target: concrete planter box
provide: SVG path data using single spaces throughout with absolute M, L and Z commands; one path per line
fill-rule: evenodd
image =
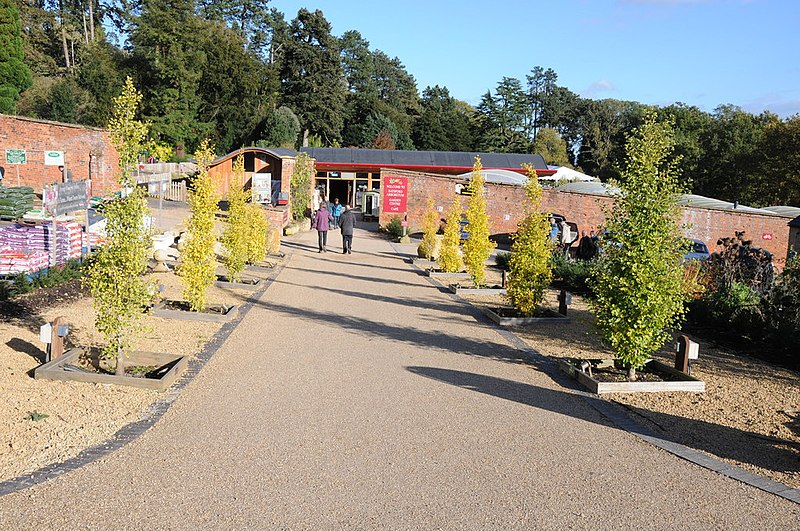
M 153 314 L 159 317 L 171 319 L 224 323 L 232 320 L 238 314 L 238 306 L 210 305 L 203 312 L 197 312 L 175 307 L 184 305 L 188 307 L 188 303 L 184 301 L 161 301 L 153 307 Z
M 150 373 L 151 377 L 136 377 L 132 376 L 97 373 L 77 368 L 73 365 L 84 352 L 83 348 L 73 348 L 60 357 L 36 368 L 34 372 L 34 378 L 40 379 L 121 385 L 163 391 L 170 387 L 182 372 L 186 369 L 188 362 L 188 357 L 162 353 L 133 351 L 119 360 L 127 367 L 144 366 L 154 366 L 158 368 Z
M 533 325 L 540 323 L 568 322 L 569 318 L 554 311 L 548 309 L 548 314 L 544 316 L 534 317 L 515 317 L 502 315 L 498 310 L 489 308 L 483 308 L 484 314 L 501 326 L 508 327 Z
M 410 259 L 411 263 L 419 268 L 423 269 L 428 270 L 436 268 L 438 264 L 435 260 L 429 260 L 422 258 L 412 257 Z
M 260 288 L 262 284 L 261 279 L 245 278 L 241 278 L 239 282 L 235 282 L 228 280 L 228 277 L 223 275 L 217 275 L 217 279 L 214 284 L 215 286 L 224 288 L 248 290 L 250 291 L 254 291 Z
M 505 295 L 507 292 L 506 288 L 489 288 L 463 287 L 457 284 L 450 284 L 449 287 L 452 292 L 460 296 L 463 295 Z
M 462 272 L 450 273 L 446 272 L 438 271 L 431 269 L 427 269 L 426 274 L 430 277 L 439 280 L 467 280 L 471 279 L 470 273 Z
M 591 392 L 598 394 L 615 393 L 656 392 L 684 391 L 693 392 L 705 392 L 705 383 L 701 380 L 677 370 L 668 365 L 656 360 L 649 361 L 646 365 L 647 369 L 664 374 L 670 381 L 603 382 L 596 379 L 580 369 L 577 364 L 569 360 L 559 360 L 560 369 L 574 378 L 583 385 Z M 613 360 L 595 360 L 608 364 L 613 364 Z

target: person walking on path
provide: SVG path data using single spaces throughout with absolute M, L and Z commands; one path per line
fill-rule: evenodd
M 356 220 L 355 215 L 350 205 L 346 205 L 343 213 L 340 218 L 339 225 L 342 237 L 343 254 L 352 254 L 352 242 L 354 229 L 356 225 Z
M 330 228 L 330 224 L 333 220 L 333 217 L 328 210 L 326 203 L 322 203 L 312 219 L 312 227 L 318 231 L 318 235 L 319 253 L 326 252 L 327 238 L 327 233 Z
M 335 197 L 334 202 L 331 206 L 331 214 L 333 217 L 333 228 L 335 229 L 339 227 L 339 223 L 340 217 L 343 211 L 343 205 L 339 203 L 339 199 Z

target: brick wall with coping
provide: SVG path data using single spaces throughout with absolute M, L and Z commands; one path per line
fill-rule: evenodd
M 742 211 L 709 209 L 687 206 L 682 208 L 682 223 L 686 226 L 685 235 L 705 242 L 711 251 L 715 250 L 717 240 L 724 237 L 732 237 L 736 231 L 746 231 L 746 237 L 753 240 L 753 244 L 771 252 L 779 264 L 786 259 L 789 243 L 789 219 L 780 216 L 754 213 Z M 384 169 L 381 176 L 407 177 L 408 181 L 407 207 L 410 233 L 419 232 L 422 226 L 422 217 L 427 206 L 428 197 L 433 198 L 436 206 L 441 207 L 440 218 L 444 218 L 452 205 L 456 184 L 466 184 L 465 179 L 402 170 Z M 603 207 L 610 207 L 613 201 L 610 197 L 601 195 L 545 189 L 542 200 L 542 211 L 557 213 L 578 224 L 580 232 L 588 234 L 601 228 L 604 221 Z M 494 183 L 486 183 L 487 211 L 489 215 L 492 235 L 514 233 L 522 215 L 526 198 L 523 186 Z M 380 225 L 388 223 L 394 215 L 381 210 Z M 466 207 L 470 196 L 458 195 L 463 211 Z
M 19 172 L 19 185 L 33 187 L 36 193 L 41 193 L 45 184 L 61 182 L 61 173 L 57 166 L 45 166 L 44 161 L 44 151 L 64 151 L 67 168 L 71 171 L 73 180 L 92 179 L 92 195 L 98 195 L 116 191 L 119 187 L 116 179 L 119 163 L 118 153 L 110 141 L 110 131 L 73 124 L 67 124 L 0 114 L 0 163 L 5 169 L 4 186 L 17 186 L 17 168 Z M 5 149 L 22 149 L 27 151 L 27 163 L 19 166 L 6 163 Z

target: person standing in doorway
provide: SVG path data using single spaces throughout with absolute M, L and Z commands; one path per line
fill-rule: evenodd
M 331 206 L 331 214 L 333 217 L 333 227 L 334 229 L 339 227 L 339 220 L 343 210 L 343 206 L 339 203 L 339 199 L 335 197 L 334 202 Z
M 330 225 L 333 220 L 333 218 L 327 208 L 327 204 L 323 202 L 315 214 L 312 220 L 312 227 L 318 231 L 319 254 L 327 251 L 326 247 L 327 243 L 327 235 Z
M 352 254 L 352 242 L 354 229 L 356 225 L 356 220 L 355 215 L 350 205 L 346 205 L 340 218 L 339 225 L 342 237 L 343 254 Z

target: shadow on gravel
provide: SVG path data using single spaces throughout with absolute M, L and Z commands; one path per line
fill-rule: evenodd
M 346 278 L 374 283 L 393 284 L 398 285 L 418 287 L 424 287 L 424 285 L 418 283 L 387 279 L 368 276 L 350 274 L 337 271 L 316 270 L 312 271 L 308 271 L 307 269 L 300 268 L 296 267 L 288 267 L 285 269 L 297 269 L 315 274 L 332 276 L 338 278 Z M 407 270 L 402 270 L 410 273 L 413 271 Z
M 254 305 L 316 323 L 326 323 L 326 326 L 339 326 L 344 329 L 393 341 L 412 344 L 425 348 L 436 349 L 464 355 L 522 363 L 527 363 L 524 353 L 507 344 L 488 341 L 479 341 L 466 337 L 445 333 L 393 325 L 388 322 L 376 321 L 324 311 L 319 311 L 263 301 L 257 301 Z
M 627 407 L 636 415 L 652 423 L 652 430 L 660 438 L 671 441 L 723 458 L 731 459 L 768 470 L 791 474 L 800 472 L 800 447 L 790 441 L 764 437 L 758 434 L 696 420 L 639 408 Z M 596 417 L 588 417 L 582 412 L 585 408 L 575 407 L 575 401 L 579 397 L 574 394 L 479 374 L 434 367 L 411 366 L 405 368 L 411 373 L 462 388 L 596 423 L 604 423 Z M 676 424 L 690 427 L 686 432 L 698 435 L 689 439 L 671 436 L 669 427 Z M 588 398 L 588 400 L 603 400 L 599 398 Z M 646 428 L 642 433 L 648 435 Z

